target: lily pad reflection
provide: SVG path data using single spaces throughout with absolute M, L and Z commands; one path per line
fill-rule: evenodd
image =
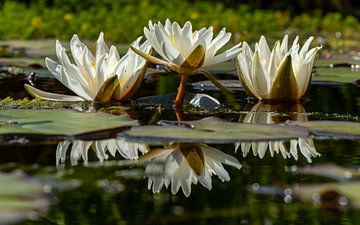
M 46 212 L 50 204 L 47 194 L 51 189 L 45 185 L 34 179 L 32 179 L 20 173 L 14 173 L 8 174 L 0 173 L 0 181 L 1 185 L 0 190 L 0 225 L 13 224 L 25 220 L 38 217 L 42 213 Z
M 235 150 L 241 149 L 241 150 L 245 158 L 251 149 L 252 149 L 254 156 L 264 157 L 267 151 L 270 153 L 271 157 L 280 152 L 283 158 L 290 158 L 292 157 L 296 160 L 298 160 L 298 150 L 300 150 L 301 155 L 303 155 L 307 160 L 310 164 L 312 162 L 312 158 L 320 156 L 316 149 L 312 138 L 306 137 L 298 137 L 300 138 L 293 139 L 289 141 L 280 141 L 258 142 L 247 142 L 237 143 L 235 146 Z M 284 120 L 307 121 L 307 116 L 306 116 L 304 107 L 300 104 L 294 104 L 286 107 L 283 105 L 271 105 L 259 103 L 254 105 L 251 109 L 241 121 L 245 123 L 260 123 L 271 124 L 281 122 Z M 283 118 L 280 117 L 273 111 L 284 110 L 284 107 L 291 111 L 296 113 L 291 116 L 287 116 Z

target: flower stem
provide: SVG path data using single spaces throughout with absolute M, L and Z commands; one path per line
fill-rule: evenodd
M 179 108 L 183 103 L 185 95 L 186 85 L 188 77 L 188 75 L 181 74 L 181 79 L 180 86 L 179 86 L 177 95 L 175 101 L 174 106 L 175 108 Z

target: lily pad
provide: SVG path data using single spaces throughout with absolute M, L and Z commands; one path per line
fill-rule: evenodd
M 217 143 L 232 143 L 240 141 L 260 141 L 281 140 L 292 139 L 300 137 L 307 137 L 308 133 L 306 129 L 288 125 L 260 124 L 240 123 L 228 122 L 215 117 L 208 117 L 203 119 L 194 121 L 184 121 L 180 122 L 162 121 L 160 123 L 166 126 L 145 126 L 133 127 L 131 130 L 120 133 L 119 135 L 131 141 L 152 143 L 171 142 L 180 142 L 184 143 L 188 142 Z
M 360 61 L 353 59 L 350 58 L 345 56 L 346 57 L 340 57 L 332 59 L 319 59 L 315 61 L 314 66 L 315 67 L 351 67 L 351 65 L 360 65 Z
M 306 202 L 312 202 L 325 208 L 336 208 L 347 207 L 360 208 L 360 182 L 346 182 L 344 183 L 334 183 L 324 184 L 304 185 L 300 185 L 294 188 L 293 189 L 294 196 Z
M 0 173 L 0 184 L 1 182 L 0 191 L 0 225 L 11 224 L 25 220 L 30 218 L 34 218 L 38 214 L 46 211 L 50 203 L 46 194 L 51 190 L 45 186 L 41 183 L 33 179 L 27 177 L 21 174 L 17 173 L 8 174 Z
M 344 68 L 317 68 L 313 74 L 312 81 L 331 82 L 348 83 L 352 83 L 360 80 L 360 70 L 356 69 Z
M 350 139 L 360 139 L 360 124 L 359 122 L 337 121 L 310 121 L 308 122 L 290 122 L 290 124 L 292 124 L 300 126 L 309 129 L 310 132 L 317 136 L 326 136 L 339 138 Z
M 319 176 L 326 177 L 339 181 L 346 181 L 352 179 L 359 179 L 360 177 L 360 170 L 353 169 L 339 166 L 335 164 L 330 163 L 326 163 L 326 164 L 315 165 L 313 166 L 309 166 L 297 168 L 294 172 L 294 173 L 301 174 L 310 174 Z
M 132 126 L 133 125 L 137 125 L 137 121 L 133 120 L 127 115 L 123 115 L 117 116 L 101 112 L 93 113 L 83 113 L 70 110 L 8 110 L 0 112 L 0 139 L 6 140 L 12 137 L 22 135 L 26 136 L 30 138 L 41 139 L 41 136 L 45 138 L 50 136 L 54 139 L 59 140 L 67 139 L 77 137 L 84 138 L 88 135 L 101 134 L 108 136 L 110 132 Z

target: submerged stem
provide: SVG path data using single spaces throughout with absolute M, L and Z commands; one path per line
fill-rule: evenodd
M 180 86 L 179 86 L 177 94 L 174 105 L 175 108 L 179 108 L 183 103 L 185 95 L 186 85 L 188 77 L 188 75 L 185 75 L 181 74 L 181 79 Z

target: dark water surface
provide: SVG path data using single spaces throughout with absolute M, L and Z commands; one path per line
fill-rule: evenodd
M 51 205 L 47 213 L 43 213 L 38 217 L 18 224 L 104 224 L 266 224 L 360 224 L 360 210 L 339 198 L 336 194 L 320 193 L 322 201 L 304 201 L 296 197 L 289 188 L 304 184 L 328 183 L 337 181 L 328 177 L 297 173 L 297 169 L 311 165 L 334 164 L 348 168 L 359 169 L 360 161 L 360 146 L 358 140 L 333 139 L 295 140 L 309 145 L 302 150 L 298 147 L 296 152 L 289 152 L 290 141 L 280 142 L 285 147 L 286 151 L 271 152 L 268 148 L 268 143 L 253 143 L 252 147 L 247 143 L 217 144 L 206 145 L 201 143 L 184 146 L 177 143 L 165 143 L 173 149 L 172 156 L 166 160 L 153 160 L 148 164 L 140 164 L 135 161 L 126 161 L 122 155 L 130 153 L 142 155 L 137 149 L 152 148 L 166 148 L 161 145 L 128 144 L 121 137 L 117 139 L 101 140 L 102 144 L 109 146 L 101 151 L 94 141 L 88 144 L 81 142 L 64 144 L 54 142 L 18 144 L 0 143 L 0 171 L 11 172 L 19 169 L 54 187 L 50 195 Z M 209 94 L 219 100 L 223 104 L 220 109 L 202 109 L 187 105 L 182 113 L 176 112 L 170 107 L 144 106 L 134 103 L 132 108 L 127 111 L 132 118 L 145 125 L 154 124 L 161 120 L 176 120 L 180 117 L 184 120 L 193 120 L 213 116 L 221 117 L 228 121 L 257 122 L 264 122 L 264 118 L 269 118 L 272 123 L 281 122 L 288 120 L 300 121 L 315 120 L 338 120 L 359 121 L 360 97 L 359 87 L 353 84 L 313 84 L 302 104 L 295 106 L 258 106 L 255 101 L 248 99 L 243 91 L 237 91 L 233 94 L 226 95 L 217 91 L 202 91 L 188 88 L 188 92 Z M 217 164 L 219 178 L 215 173 L 211 177 L 211 191 L 209 183 L 204 184 L 198 180 L 191 185 L 191 190 L 172 191 L 171 187 L 177 181 L 168 176 L 169 188 L 162 187 L 160 193 L 153 193 L 154 183 L 149 185 L 150 180 L 160 181 L 165 177 L 163 168 L 184 156 L 188 148 L 200 149 L 206 157 L 212 152 L 222 152 L 223 157 L 238 160 L 225 164 Z M 153 81 L 146 80 L 136 97 L 166 94 L 177 90 L 177 75 L 162 75 Z M 28 95 L 22 91 L 23 79 L 10 85 L 6 81 L 0 85 L 3 89 L 1 97 L 11 96 L 17 99 Z M 42 89 L 55 89 L 61 92 L 68 92 L 52 79 L 39 78 L 34 82 Z M 122 154 L 113 147 L 117 143 L 123 150 Z M 195 172 L 186 164 L 193 177 Z M 177 177 L 187 176 L 185 172 Z M 171 100 L 166 102 L 171 105 Z

